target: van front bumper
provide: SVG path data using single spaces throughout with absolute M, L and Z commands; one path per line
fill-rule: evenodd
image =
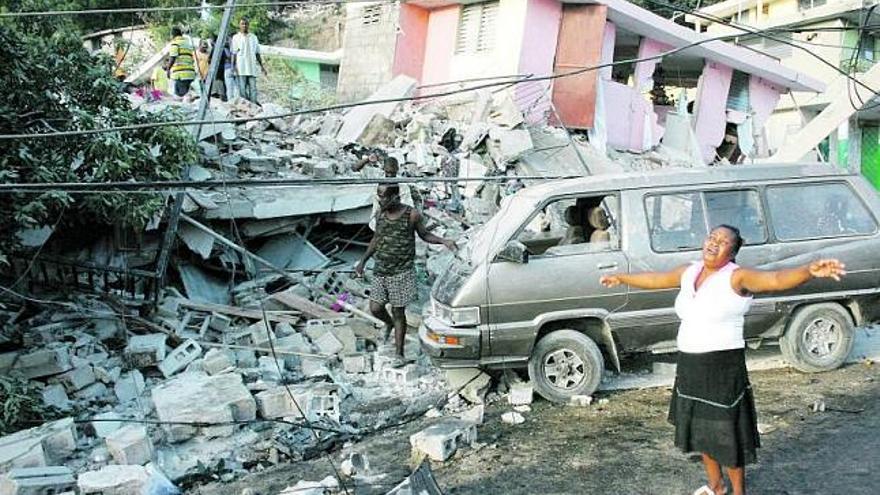
M 470 367 L 479 365 L 480 353 L 481 331 L 479 327 L 471 327 L 457 328 L 448 326 L 434 316 L 426 316 L 419 327 L 419 337 L 422 349 L 431 359 L 436 366 L 443 368 Z M 442 343 L 447 337 L 458 338 L 458 344 Z

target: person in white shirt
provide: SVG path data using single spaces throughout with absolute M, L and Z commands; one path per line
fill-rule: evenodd
M 677 338 L 678 354 L 675 380 L 668 418 L 675 428 L 675 445 L 685 452 L 700 452 L 708 480 L 694 495 L 719 495 L 727 492 L 720 466 L 725 468 L 735 495 L 745 495 L 745 465 L 756 462 L 756 450 L 760 445 L 755 407 L 745 363 L 743 331 L 744 317 L 751 304 L 753 294 L 793 289 L 813 278 L 831 278 L 838 281 L 846 273 L 844 264 L 835 259 L 822 259 L 796 268 L 773 271 L 765 271 L 742 268 L 733 263 L 743 241 L 739 229 L 728 225 L 720 225 L 711 231 L 703 245 L 702 260 L 670 271 L 605 275 L 599 281 L 609 288 L 623 283 L 641 289 L 658 289 L 681 288 L 674 305 L 681 322 Z
M 258 105 L 256 80 L 257 74 L 257 64 L 265 77 L 268 74 L 260 54 L 259 42 L 255 34 L 249 32 L 249 18 L 243 17 L 239 23 L 239 32 L 233 36 L 231 45 L 233 69 L 238 83 L 240 96 Z

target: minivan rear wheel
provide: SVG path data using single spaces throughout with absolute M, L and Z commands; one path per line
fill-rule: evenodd
M 590 395 L 598 388 L 604 368 L 604 359 L 596 343 L 585 335 L 573 330 L 563 329 L 554 331 L 541 338 L 534 348 L 528 364 L 529 375 L 536 391 L 547 400 L 559 403 L 567 403 L 574 395 Z
M 849 314 L 841 305 L 833 303 L 821 303 L 803 307 L 797 310 L 788 324 L 786 331 L 780 341 L 780 346 L 783 356 L 792 366 L 801 371 L 811 373 L 829 371 L 840 367 L 851 352 L 854 342 L 854 326 Z

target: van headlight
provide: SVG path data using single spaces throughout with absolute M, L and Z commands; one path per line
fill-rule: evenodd
M 460 326 L 474 326 L 480 323 L 479 307 L 466 307 L 452 308 L 432 299 L 432 313 L 439 319 L 445 323 L 453 327 Z

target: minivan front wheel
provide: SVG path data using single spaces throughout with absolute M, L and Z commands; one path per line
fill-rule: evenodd
M 536 391 L 547 400 L 559 403 L 567 403 L 574 395 L 590 395 L 598 388 L 604 368 L 604 359 L 597 345 L 588 336 L 573 330 L 564 329 L 554 331 L 541 338 L 534 348 L 528 365 L 529 375 Z
M 841 305 L 833 303 L 822 303 L 807 306 L 797 310 L 788 325 L 785 333 L 780 340 L 780 346 L 783 356 L 792 366 L 801 371 L 811 373 L 829 371 L 840 367 L 845 361 L 852 349 L 854 342 L 854 326 L 849 314 Z

